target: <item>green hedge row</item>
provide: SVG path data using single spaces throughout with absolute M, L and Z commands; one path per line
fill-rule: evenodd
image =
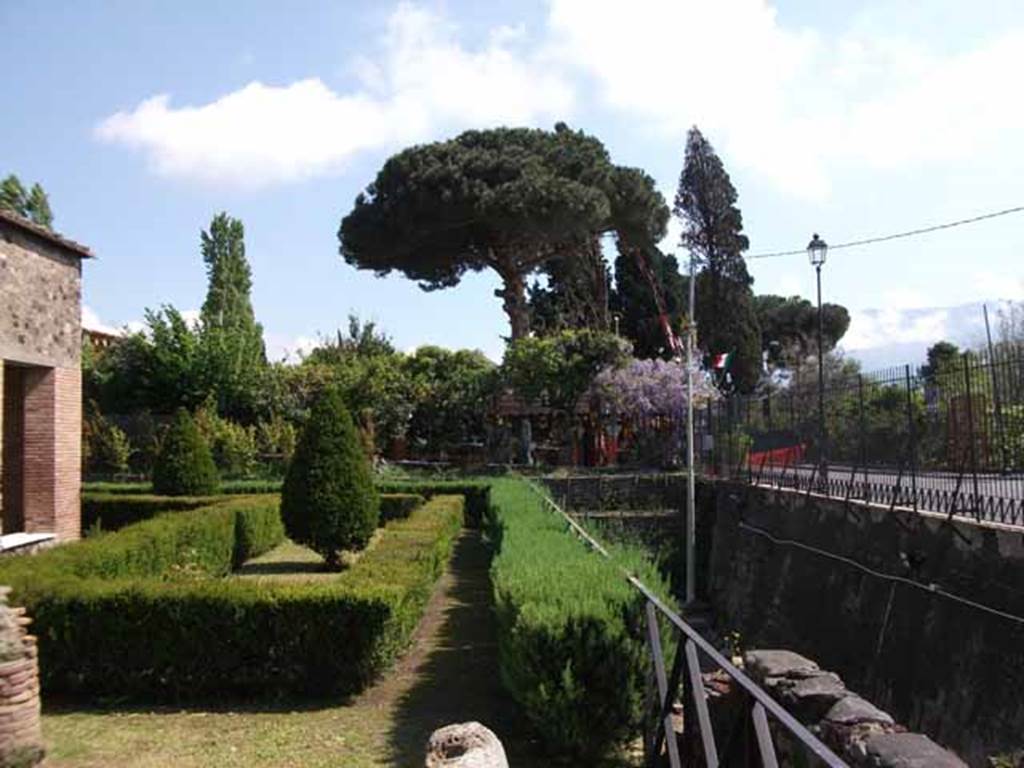
M 643 635 L 643 598 L 625 579 L 615 565 L 625 567 L 664 596 L 669 589 L 641 549 L 615 546 L 612 562 L 595 553 L 570 533 L 564 520 L 542 505 L 536 493 L 521 479 L 495 479 L 490 496 L 494 508 L 487 527 L 497 549 L 491 571 L 499 629 L 499 649 L 502 681 L 552 751 L 572 758 L 593 760 L 638 731 L 643 713 L 644 686 L 650 663 Z
M 426 500 L 423 495 L 411 493 L 391 493 L 387 494 L 380 494 L 380 525 L 384 525 L 389 521 L 408 518 L 413 511 L 423 505 Z
M 149 519 L 163 512 L 185 511 L 213 505 L 229 499 L 231 497 L 171 497 L 155 495 L 149 493 L 134 494 L 88 491 L 82 494 L 81 503 L 82 531 L 91 536 L 99 532 L 109 532 L 118 530 L 126 526 Z
M 43 692 L 99 697 L 110 696 L 146 701 L 204 701 L 242 696 L 345 694 L 360 690 L 404 648 L 449 554 L 463 514 L 460 497 L 440 497 L 382 530 L 376 542 L 350 569 L 338 575 L 307 581 L 223 578 L 233 566 L 282 540 L 277 496 L 237 498 L 211 507 L 160 516 L 117 532 L 0 565 L 0 582 L 13 585 L 12 602 L 26 606 L 38 638 Z
M 459 495 L 465 498 L 465 522 L 468 527 L 479 527 L 490 509 L 490 495 L 492 482 L 488 480 L 411 481 L 382 481 L 377 484 L 378 491 L 382 494 L 417 494 L 429 499 L 438 495 Z
M 204 497 L 171 497 L 148 494 L 133 495 L 125 493 L 89 492 L 82 494 L 82 527 L 88 536 L 94 536 L 98 533 L 116 531 L 130 525 L 150 519 L 162 513 L 193 510 L 202 507 L 211 507 L 226 503 L 237 497 L 233 495 Z M 392 520 L 405 518 L 426 501 L 423 495 L 411 493 L 393 493 L 380 495 L 380 525 Z

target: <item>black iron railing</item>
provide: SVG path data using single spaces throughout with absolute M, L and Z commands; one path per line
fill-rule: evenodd
M 757 754 L 763 767 L 774 768 L 779 765 L 772 724 L 783 732 L 794 746 L 831 768 L 844 768 L 848 765 L 782 707 L 637 578 L 624 571 L 623 575 L 645 600 L 646 637 L 654 672 L 652 723 L 645 731 L 644 753 L 648 766 L 662 765 L 666 758 L 671 768 L 680 768 L 684 763 L 672 719 L 674 704 L 682 703 L 684 744 L 690 744 L 709 768 L 717 768 L 729 753 L 733 744 L 720 744 L 713 729 L 701 665 L 702 658 L 726 674 L 746 699 L 746 714 L 753 728 Z M 532 482 L 533 489 L 548 507 L 566 520 L 571 529 L 590 547 L 607 558 L 610 554 L 578 522 Z M 665 641 L 675 647 L 674 661 L 670 670 L 666 666 Z M 671 637 L 663 638 L 661 626 L 664 622 L 669 628 Z
M 819 492 L 828 495 L 1013 525 L 1024 525 L 1024 349 L 1005 346 L 983 355 L 972 353 L 953 358 L 930 368 L 900 367 L 870 374 L 840 370 L 829 371 L 823 402 L 825 430 L 820 430 L 816 375 L 776 383 L 768 394 L 726 398 L 699 410 L 697 427 L 702 471 L 709 474 Z

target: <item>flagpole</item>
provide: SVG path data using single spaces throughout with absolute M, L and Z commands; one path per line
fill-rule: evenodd
M 694 257 L 691 251 L 689 262 L 689 313 L 686 339 L 687 419 L 687 513 L 685 517 L 686 575 L 686 604 L 692 604 L 695 600 L 696 562 L 695 564 L 695 520 L 696 516 L 695 499 L 694 436 L 693 379 L 692 375 L 694 335 L 696 330 L 695 307 L 695 280 Z

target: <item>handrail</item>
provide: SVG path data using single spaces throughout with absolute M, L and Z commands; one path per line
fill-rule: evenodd
M 848 764 L 840 758 L 742 671 L 734 665 L 669 607 L 638 578 L 623 568 L 616 566 L 631 585 L 635 588 L 690 641 L 705 654 L 746 692 L 755 701 L 755 726 L 758 718 L 757 705 L 762 707 L 830 768 L 848 768 Z M 531 480 L 524 478 L 533 492 L 564 519 L 581 539 L 605 558 L 612 559 L 607 549 Z M 766 748 L 762 740 L 762 730 L 757 728 L 758 741 L 763 755 Z M 769 744 L 771 737 L 765 737 Z

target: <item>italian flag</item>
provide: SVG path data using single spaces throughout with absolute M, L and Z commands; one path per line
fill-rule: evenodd
M 711 363 L 713 369 L 722 370 L 727 369 L 731 364 L 734 354 L 730 352 L 728 353 L 720 353 L 713 356 Z

